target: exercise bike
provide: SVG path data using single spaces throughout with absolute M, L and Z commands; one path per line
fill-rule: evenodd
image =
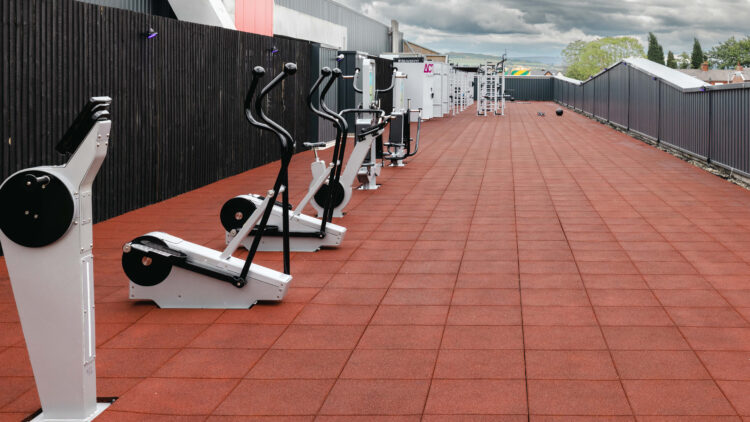
M 278 301 L 282 300 L 292 279 L 290 271 L 287 176 L 288 166 L 294 152 L 294 141 L 282 128 L 265 116 L 261 106 L 264 97 L 283 80 L 296 72 L 296 64 L 287 63 L 279 74 L 262 89 L 255 102 L 255 112 L 266 125 L 274 129 L 281 147 L 281 165 L 273 187 L 267 194 L 262 202 L 246 220 L 234 238 L 223 251 L 218 251 L 160 232 L 152 232 L 134 239 L 123 246 L 122 266 L 130 281 L 130 299 L 150 299 L 163 308 L 227 308 L 236 309 L 249 308 L 261 300 Z M 272 206 L 281 192 L 282 196 L 282 233 L 284 273 L 252 263 L 271 214 Z M 232 256 L 244 239 L 256 225 L 258 230 L 245 261 Z M 266 72 L 261 66 L 253 69 L 250 97 L 255 90 L 260 79 Z
M 111 124 L 109 112 L 110 97 L 92 97 L 54 149 L 69 158 L 64 165 L 28 168 L 14 173 L 0 185 L 0 238 L 41 405 L 42 413 L 33 420 L 90 421 L 106 409 L 109 403 L 97 403 L 96 386 L 94 297 L 92 184 L 107 154 Z
M 332 210 L 325 209 L 321 220 L 301 213 L 326 180 L 333 181 L 340 147 L 340 139 L 337 133 L 334 151 L 334 158 L 328 166 L 316 156 L 316 160 L 312 164 L 314 177 L 308 189 L 308 193 L 291 213 L 289 220 L 290 251 L 313 252 L 325 247 L 335 247 L 340 245 L 346 232 L 345 227 L 331 223 Z M 256 194 L 238 195 L 227 201 L 223 206 L 220 213 L 220 220 L 226 232 L 226 241 L 228 245 L 235 238 L 249 216 L 263 203 L 264 197 Z M 284 209 L 282 204 L 273 204 L 268 224 L 263 232 L 258 251 L 279 251 L 283 249 L 283 231 L 279 229 L 284 218 Z M 312 104 L 313 97 L 324 80 L 330 78 L 320 97 L 325 97 L 336 78 L 330 68 L 324 67 L 308 95 L 308 106 L 317 114 L 325 119 L 333 121 L 331 117 L 320 112 Z M 245 103 L 246 118 L 254 126 L 264 130 L 274 131 L 271 127 L 258 121 L 251 114 L 252 91 L 248 91 Z M 241 246 L 249 250 L 260 229 L 255 228 L 241 241 Z M 314 150 L 326 145 L 324 141 L 315 143 L 303 143 Z M 285 131 L 285 135 L 291 139 L 290 135 Z
M 355 121 L 356 130 L 354 138 L 355 144 L 343 170 L 340 165 L 335 167 L 336 173 L 334 178 L 321 186 L 310 202 L 311 206 L 317 211 L 319 217 L 324 216 L 327 206 L 332 212 L 332 217 L 343 217 L 345 208 L 351 200 L 354 182 L 357 178 L 361 183 L 366 180 L 361 187 L 368 188 L 370 181 L 374 183 L 377 176 L 380 172 L 380 167 L 370 165 L 370 161 L 374 162 L 376 156 L 374 152 L 375 142 L 378 137 L 382 135 L 390 117 L 386 115 L 384 111 L 376 108 L 362 108 L 346 109 L 337 113 L 326 106 L 324 98 L 320 100 L 320 110 L 332 118 L 340 134 L 341 146 L 339 157 L 334 159 L 339 161 L 343 160 L 344 152 L 344 146 L 349 134 L 349 127 L 345 115 L 354 114 L 358 117 Z M 314 180 L 321 175 L 321 167 L 312 167 Z M 342 79 L 353 79 L 360 73 L 360 69 L 355 69 L 355 75 L 341 76 Z M 354 89 L 359 92 L 368 91 L 356 87 L 353 82 Z M 393 84 L 388 88 L 374 92 L 386 92 L 392 88 Z M 364 118 L 363 115 L 369 115 L 371 118 Z M 363 83 L 370 78 L 363 78 Z

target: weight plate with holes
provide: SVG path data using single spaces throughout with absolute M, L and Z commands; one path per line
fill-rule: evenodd
M 122 266 L 125 273 L 132 282 L 141 286 L 153 286 L 159 284 L 167 278 L 171 271 L 172 265 L 167 258 L 159 255 L 148 256 L 143 252 L 131 247 L 130 252 L 123 252 L 122 259 Z M 151 236 L 141 236 L 131 241 L 130 244 L 144 244 L 153 247 L 169 249 L 165 242 L 158 238 Z
M 18 173 L 7 179 L 0 190 L 0 229 L 9 239 L 18 244 L 27 247 L 41 247 L 46 246 L 60 239 L 68 230 L 73 222 L 74 212 L 74 199 L 66 185 L 52 174 L 38 170 L 31 170 Z
M 255 205 L 251 200 L 241 197 L 234 197 L 226 202 L 222 207 L 220 214 L 220 220 L 223 227 L 228 232 L 234 229 L 239 230 L 256 209 Z
M 331 193 L 329 189 L 329 185 L 327 184 L 322 185 L 319 190 L 315 193 L 314 198 L 316 203 L 321 207 L 325 208 L 329 200 Z M 334 186 L 331 199 L 332 203 L 332 208 L 336 208 L 338 206 L 343 202 L 345 194 L 343 186 L 339 183 L 334 183 Z

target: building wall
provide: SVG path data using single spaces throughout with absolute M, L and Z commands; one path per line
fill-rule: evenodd
M 273 34 L 311 41 L 323 44 L 343 50 L 347 50 L 347 37 L 348 31 L 346 27 L 328 22 L 310 15 L 278 5 L 273 8 Z
M 274 0 L 276 5 L 301 12 L 315 17 L 347 28 L 347 49 L 365 52 L 374 55 L 378 55 L 391 50 L 391 45 L 389 31 L 389 26 L 376 21 L 342 5 L 328 0 Z

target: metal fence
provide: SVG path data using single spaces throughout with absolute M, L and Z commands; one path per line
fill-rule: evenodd
M 272 38 L 68 0 L 5 0 L 0 3 L 0 50 L 4 59 L 0 65 L 0 105 L 3 120 L 0 126 L 0 180 L 24 167 L 61 162 L 53 147 L 90 96 L 107 95 L 112 97 L 112 140 L 108 156 L 95 182 L 94 211 L 98 221 L 160 201 L 277 159 L 280 148 L 273 137 L 250 126 L 243 113 L 243 103 L 254 66 L 261 65 L 267 69 L 266 81 L 280 71 L 284 62 L 296 62 L 299 70 L 271 95 L 268 102 L 268 114 L 282 123 L 301 142 L 311 139 L 309 128 L 310 113 L 305 102 L 313 68 L 317 73 L 318 63 L 311 63 L 311 43 L 282 37 Z M 145 39 L 141 34 L 152 26 L 160 34 L 154 39 Z
M 689 89 L 681 89 L 670 82 L 624 62 L 620 63 L 588 80 L 579 84 L 555 78 L 553 82 L 553 97 L 556 102 L 579 110 L 627 130 L 668 145 L 695 157 L 750 177 L 750 94 L 750 83 L 736 84 Z

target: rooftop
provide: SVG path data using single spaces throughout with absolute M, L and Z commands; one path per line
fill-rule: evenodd
M 342 248 L 292 256 L 293 285 L 282 303 L 258 305 L 250 310 L 162 310 L 149 303 L 128 301 L 127 280 L 120 267 L 121 244 L 135 236 L 156 228 L 219 249 L 225 241 L 217 216 L 223 201 L 239 192 L 262 192 L 270 186 L 277 167 L 271 164 L 95 225 L 98 395 L 120 397 L 99 420 L 154 420 L 160 415 L 181 420 L 227 420 L 219 416 L 289 416 L 303 420 L 403 415 L 405 420 L 456 420 L 459 415 L 506 415 L 505 421 L 527 420 L 528 415 L 591 416 L 697 416 L 701 418 L 750 416 L 750 241 L 750 192 L 617 131 L 569 111 L 557 118 L 554 103 L 513 103 L 504 117 L 477 117 L 473 111 L 423 124 L 422 151 L 404 168 L 383 171 L 381 190 L 356 192 L 343 224 L 349 229 Z M 0 263 L 0 419 L 19 420 L 39 408 L 4 262 Z M 309 152 L 295 156 L 290 176 L 293 200 L 301 196 L 309 178 Z M 280 253 L 261 253 L 258 263 L 279 268 Z

